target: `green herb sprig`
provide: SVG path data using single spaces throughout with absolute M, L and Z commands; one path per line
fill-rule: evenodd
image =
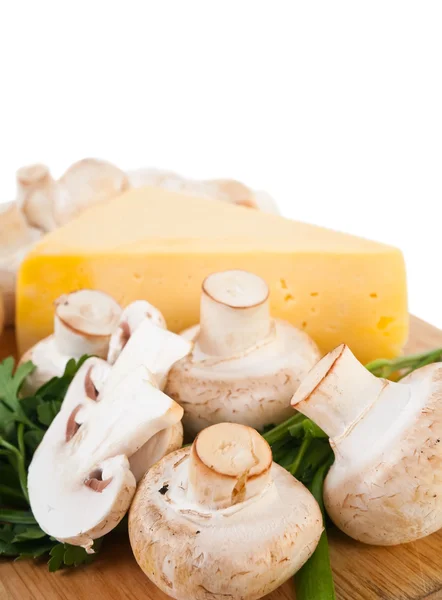
M 14 371 L 15 363 L 12 356 L 0 362 L 0 556 L 19 558 L 36 558 L 50 554 L 49 570 L 54 571 L 61 567 L 89 563 L 95 555 L 88 555 L 83 548 L 60 543 L 46 534 L 37 524 L 30 509 L 27 485 L 27 470 L 33 454 L 41 441 L 45 432 L 59 411 L 66 392 L 74 376 L 88 356 L 84 356 L 78 362 L 72 359 L 67 363 L 63 376 L 53 378 L 40 388 L 33 396 L 21 397 L 20 391 L 26 378 L 35 368 L 31 361 L 20 365 Z

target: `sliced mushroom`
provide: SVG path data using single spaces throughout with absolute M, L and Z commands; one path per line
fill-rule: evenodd
M 412 541 L 428 535 L 442 527 L 442 385 L 442 365 L 438 363 L 421 368 L 397 383 L 373 376 L 354 356 L 347 346 L 341 345 L 323 358 L 306 377 L 294 396 L 292 405 L 313 420 L 328 434 L 335 453 L 335 461 L 325 481 L 324 500 L 328 513 L 337 526 L 354 539 L 370 544 L 393 545 Z
M 108 386 L 117 387 L 135 365 L 141 365 L 145 370 L 146 376 L 158 389 L 163 390 L 166 384 L 168 374 L 173 364 L 188 354 L 191 349 L 191 344 L 185 339 L 154 324 L 154 320 L 146 315 L 134 330 L 117 359 L 109 377 Z M 181 421 L 169 428 L 162 430 L 154 436 L 130 458 L 130 467 L 137 481 L 141 479 L 150 467 L 166 454 L 181 447 L 183 442 L 183 427 Z M 136 303 L 138 308 L 144 305 Z
M 322 517 L 318 504 L 308 490 L 279 465 L 273 463 L 270 447 L 256 431 L 243 425 L 223 423 L 207 428 L 198 435 L 192 446 L 168 455 L 153 467 L 140 484 L 131 507 L 129 517 L 129 535 L 135 558 L 146 575 L 166 594 L 178 600 L 227 597 L 255 600 L 269 593 L 291 577 L 313 553 L 322 532 Z
M 184 429 L 193 435 L 211 424 L 227 421 L 245 424 L 260 430 L 270 424 L 278 424 L 291 415 L 290 400 L 300 382 L 320 357 L 317 347 L 308 335 L 286 322 L 270 318 L 269 291 L 266 283 L 256 275 L 243 271 L 236 270 L 212 274 L 204 281 L 201 302 L 201 324 L 191 328 L 183 333 L 184 338 L 194 341 L 194 348 L 191 354 L 176 364 L 170 372 L 166 392 L 183 406 L 185 414 L 183 419 Z
M 114 364 L 121 352 L 136 329 L 146 318 L 159 328 L 166 329 L 166 322 L 161 312 L 156 308 L 143 299 L 132 303 L 123 311 L 117 329 L 112 335 L 110 340 L 108 356 L 107 360 L 110 364 Z
M 30 394 L 53 377 L 62 375 L 67 363 L 70 358 L 79 358 L 85 354 L 97 356 L 103 358 L 107 356 L 110 338 L 117 326 L 121 313 L 121 307 L 113 298 L 103 292 L 92 290 L 82 290 L 60 297 L 55 303 L 54 328 L 54 334 L 38 343 L 22 356 L 21 363 L 30 360 L 35 364 L 36 368 L 28 377 L 23 388 L 23 393 Z
M 135 491 L 136 481 L 128 460 L 158 433 L 179 423 L 183 409 L 155 386 L 145 366 L 134 363 L 127 371 L 119 361 L 112 367 L 102 359 L 90 358 L 81 367 L 68 390 L 60 412 L 53 421 L 33 457 L 28 474 L 28 488 L 32 511 L 41 528 L 49 535 L 61 541 L 82 546 L 91 552 L 94 539 L 103 536 L 116 526 L 126 512 Z

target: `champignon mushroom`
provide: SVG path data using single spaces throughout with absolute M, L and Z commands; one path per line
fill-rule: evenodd
M 121 313 L 121 307 L 113 298 L 103 292 L 92 290 L 81 290 L 59 297 L 55 303 L 54 326 L 54 334 L 44 339 L 28 350 L 22 358 L 20 362 L 32 361 L 37 368 L 28 377 L 23 388 L 24 393 L 31 394 L 52 377 L 61 376 L 69 359 L 78 358 L 86 354 L 106 358 L 111 335 L 116 329 Z
M 325 481 L 324 498 L 327 511 L 337 526 L 354 539 L 370 544 L 393 545 L 412 541 L 428 535 L 442 527 L 442 379 L 442 364 L 432 364 L 417 370 L 397 383 L 375 377 L 357 360 L 347 346 L 341 345 L 323 358 L 307 376 L 295 394 L 292 403 L 295 408 L 309 417 L 330 436 L 330 441 L 335 453 L 335 461 Z
M 129 185 L 126 175 L 119 169 L 110 163 L 95 159 L 84 159 L 73 164 L 58 181 L 53 179 L 46 165 L 32 165 L 21 168 L 17 173 L 17 204 L 30 225 L 44 232 L 51 231 L 64 224 L 79 214 L 86 208 L 104 200 L 109 199 L 127 189 Z
M 226 179 L 212 180 L 198 180 L 188 179 L 170 171 L 154 169 L 140 169 L 128 173 L 130 183 L 133 187 L 154 186 L 191 194 L 207 198 L 248 207 L 261 210 L 265 212 L 278 214 L 279 212 L 275 202 L 269 195 L 261 191 L 254 191 L 238 181 Z
M 271 448 L 254 429 L 238 424 L 222 423 L 207 428 L 198 435 L 191 448 L 184 448 L 166 456 L 150 470 L 139 486 L 129 513 L 129 534 L 133 552 L 141 569 L 165 593 L 178 600 L 199 600 L 222 597 L 255 600 L 271 592 L 294 574 L 313 553 L 322 532 L 322 516 L 317 502 L 305 487 L 280 466 L 272 462 Z
M 188 354 L 191 349 L 191 344 L 181 337 L 156 325 L 150 317 L 145 317 L 135 329 L 119 355 L 109 377 L 108 386 L 117 387 L 120 382 L 135 365 L 142 365 L 151 383 L 161 390 L 164 389 L 169 371 L 173 364 Z M 165 428 L 154 436 L 130 458 L 130 467 L 137 481 L 141 479 L 149 468 L 163 456 L 181 447 L 183 440 L 183 428 L 181 420 L 169 428 Z
M 109 345 L 109 350 L 107 359 L 110 364 L 114 364 L 130 337 L 141 323 L 147 318 L 155 325 L 166 330 L 166 322 L 161 312 L 146 301 L 142 300 L 138 300 L 128 305 L 122 314 L 116 331 L 112 334 Z
M 92 205 L 108 200 L 127 190 L 130 186 L 126 174 L 116 166 L 106 161 L 91 158 L 87 158 L 74 163 L 59 180 L 59 184 L 66 192 L 59 197 L 59 202 L 55 209 L 55 220 L 58 226 L 63 225 Z
M 183 406 L 185 414 L 183 420 L 184 428 L 193 435 L 210 424 L 227 421 L 245 424 L 260 430 L 270 424 L 278 424 L 291 415 L 290 399 L 302 379 L 319 358 L 319 351 L 309 336 L 288 323 L 270 318 L 268 285 L 259 277 L 246 271 L 235 270 L 212 274 L 203 281 L 201 303 L 201 324 L 185 331 L 182 336 L 194 342 L 193 352 L 173 367 L 169 375 L 166 392 Z
M 154 385 L 145 366 L 133 363 L 130 370 L 126 370 L 124 364 L 112 367 L 102 359 L 92 357 L 87 360 L 79 370 L 68 390 L 60 411 L 50 426 L 33 457 L 28 474 L 28 489 L 32 511 L 41 528 L 49 535 L 61 541 L 82 546 L 91 552 L 93 540 L 104 535 L 116 526 L 127 511 L 136 487 L 135 477 L 131 470 L 129 459 L 157 433 L 178 423 L 183 409 Z
M 13 324 L 14 320 L 15 290 L 16 274 L 23 259 L 41 237 L 45 234 L 64 224 L 88 207 L 113 197 L 129 188 L 129 183 L 125 173 L 108 162 L 94 159 L 85 159 L 72 165 L 58 181 L 54 179 L 46 165 L 36 164 L 23 167 L 17 171 L 17 190 L 16 201 L 5 210 L 0 210 L 0 289 L 5 296 L 6 318 L 7 324 Z

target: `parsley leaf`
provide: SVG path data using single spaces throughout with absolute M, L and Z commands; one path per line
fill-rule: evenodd
M 95 558 L 95 554 L 87 554 L 83 548 L 61 543 L 47 535 L 37 524 L 30 509 L 27 492 L 27 469 L 34 453 L 42 439 L 45 432 L 59 411 L 71 381 L 88 356 L 84 356 L 78 361 L 71 359 L 67 364 L 63 375 L 52 379 L 45 384 L 32 396 L 20 398 L 20 390 L 26 378 L 35 368 L 31 362 L 24 363 L 14 370 L 15 362 L 11 356 L 0 363 L 0 556 L 14 557 L 18 559 L 35 558 L 49 554 L 49 571 L 55 571 L 64 566 L 76 566 L 89 563 Z M 94 550 L 98 551 L 101 541 L 94 544 Z

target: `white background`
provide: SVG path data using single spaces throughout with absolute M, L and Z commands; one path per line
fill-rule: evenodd
M 29 162 L 46 162 L 57 176 L 74 161 L 87 156 L 106 158 L 123 168 L 150 166 L 168 168 L 193 177 L 227 176 L 266 190 L 276 198 L 286 216 L 323 225 L 397 245 L 403 249 L 408 266 L 411 311 L 442 328 L 441 291 L 442 106 L 442 5 L 441 1 L 329 1 L 185 1 L 36 1 L 4 0 L 0 4 L 0 193 L 0 202 L 13 199 L 15 169 Z

